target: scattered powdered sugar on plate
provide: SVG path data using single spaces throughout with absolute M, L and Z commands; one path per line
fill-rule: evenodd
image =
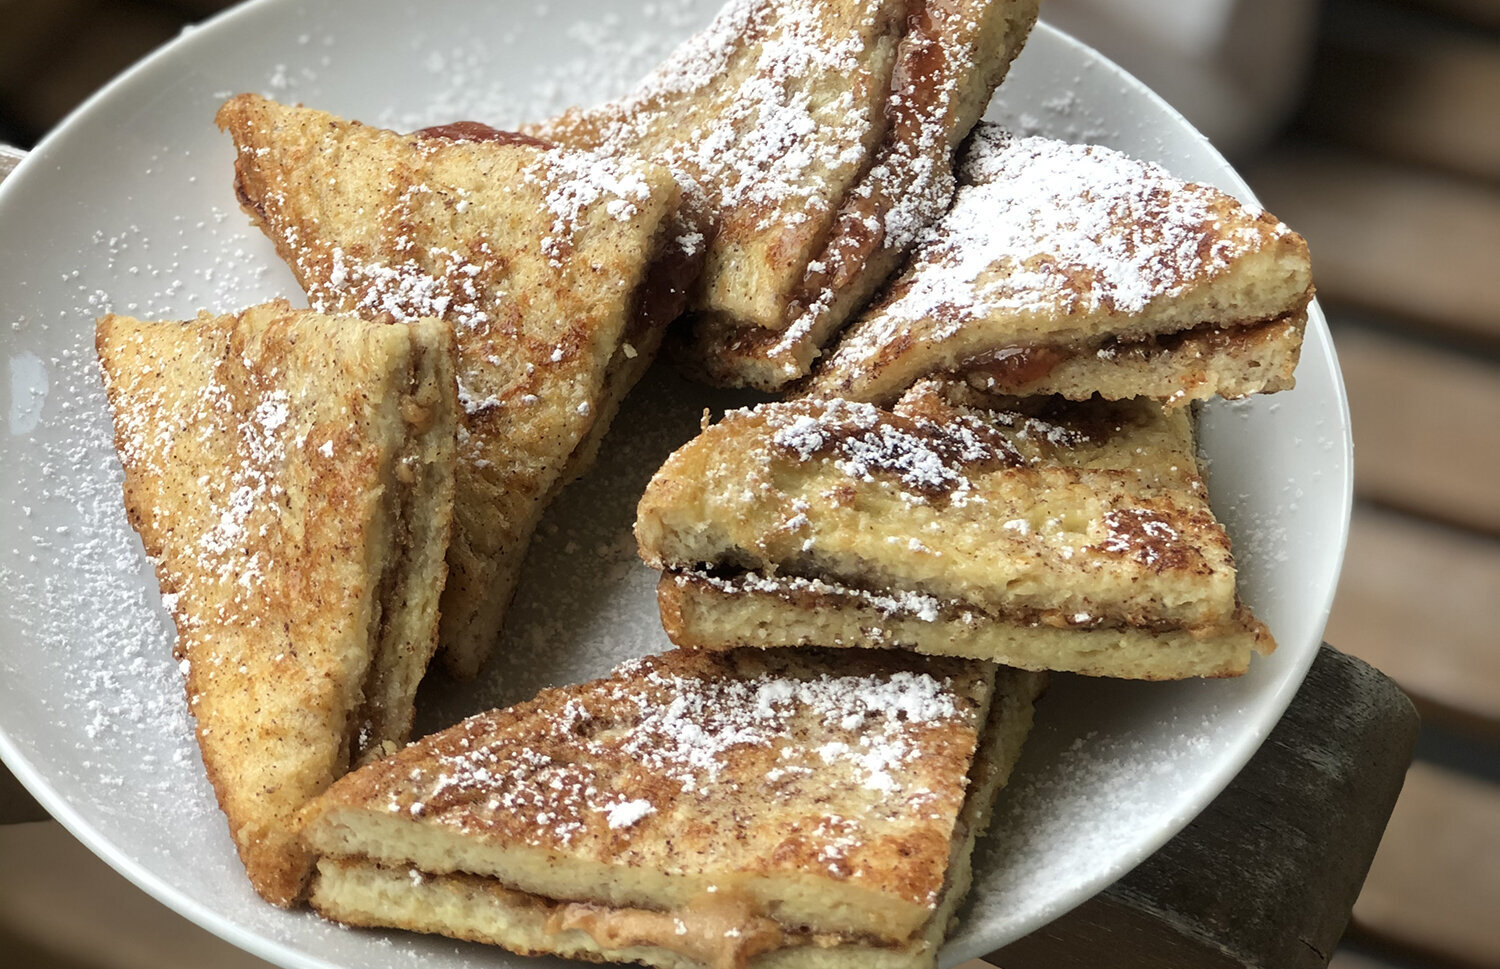
M 637 502 L 651 477 L 671 452 L 696 435 L 705 406 L 717 413 L 749 403 L 751 394 L 707 390 L 682 378 L 665 364 L 656 364 L 625 401 L 600 449 L 594 468 L 559 494 L 539 524 L 499 645 L 476 680 L 456 683 L 434 669 L 418 700 L 418 735 L 452 724 L 476 711 L 526 700 L 544 688 L 601 677 L 623 658 L 662 652 L 671 648 L 654 604 L 658 574 L 640 561 L 633 532 Z
M 232 151 L 208 120 L 220 100 L 241 90 L 257 90 L 405 131 L 466 117 L 504 127 L 624 93 L 718 5 L 680 0 L 592 11 L 575 26 L 542 11 L 431 0 L 414 19 L 411 3 L 369 2 L 362 24 L 341 22 L 319 5 L 272 4 L 295 18 L 235 17 L 185 36 L 198 52 L 167 51 L 161 62 L 188 71 L 130 78 L 57 134 L 49 163 L 29 167 L 0 202 L 8 225 L 28 228 L 0 239 L 0 294 L 7 363 L 31 353 L 49 385 L 33 429 L 1 437 L 0 540 L 0 720 L 7 757 L 19 756 L 49 803 L 67 805 L 84 833 L 150 882 L 171 905 L 226 933 L 255 940 L 276 960 L 372 966 L 458 966 L 477 957 L 508 965 L 503 954 L 427 937 L 351 932 L 262 904 L 249 892 L 201 767 L 172 650 L 172 626 L 120 501 L 120 473 L 92 347 L 92 320 L 108 309 L 144 317 L 185 318 L 200 308 L 222 313 L 298 290 L 234 202 L 228 174 Z M 1233 517 L 1238 561 L 1277 632 L 1294 636 L 1241 682 L 1127 685 L 1108 689 L 1060 676 L 1039 708 L 1039 728 L 976 863 L 975 899 L 945 960 L 990 951 L 1116 869 L 1164 826 L 1179 825 L 1246 733 L 1254 731 L 1306 639 L 1316 649 L 1308 591 L 1332 581 L 1307 562 L 1337 544 L 1317 478 L 1297 478 L 1308 494 L 1281 493 L 1292 472 L 1267 458 L 1288 415 L 1336 412 L 1321 341 L 1305 358 L 1287 413 L 1269 416 L 1258 402 L 1216 426 L 1214 486 L 1219 515 Z M 670 450 L 696 434 L 700 412 L 744 405 L 749 395 L 706 394 L 658 367 L 628 400 L 594 472 L 565 490 L 540 528 L 501 647 L 480 679 L 463 685 L 434 675 L 419 699 L 422 733 L 482 709 L 527 699 L 541 688 L 600 676 L 622 658 L 668 649 L 653 602 L 657 575 L 638 562 L 629 529 L 643 484 Z M 1201 181 L 1233 179 L 1213 154 L 1091 57 L 1039 27 L 1002 93 L 1000 110 L 1033 123 L 1032 132 L 1077 141 L 1101 138 Z M 12 398 L 39 388 L 31 363 L 0 368 Z M 1344 448 L 1342 425 L 1322 429 L 1319 454 Z M 114 145 L 107 169 L 90 168 L 101 144 Z M 1249 473 L 1230 461 L 1235 447 L 1254 457 Z M 354 40 L 373 31 L 391 42 L 377 49 Z M 1299 510 L 1285 517 L 1273 505 L 1285 498 Z M 221 62 L 201 52 L 234 50 Z
M 597 104 L 626 91 L 655 67 L 685 35 L 704 24 L 708 10 L 696 0 L 656 0 L 628 13 L 605 8 L 568 24 L 561 56 L 520 86 L 500 65 L 518 55 L 518 48 L 535 41 L 534 27 L 526 22 L 527 17 L 548 18 L 545 9 L 511 8 L 515 23 L 504 31 L 467 38 L 456 44 L 424 30 L 413 31 L 404 46 L 422 67 L 424 78 L 422 105 L 411 109 L 384 108 L 365 121 L 406 132 L 453 120 L 477 120 L 506 130 L 553 116 L 572 106 Z
M 98 803 L 112 813 L 156 813 L 168 829 L 213 807 L 193 744 L 180 675 L 171 655 L 172 628 L 135 535 L 126 521 L 121 496 L 123 476 L 112 447 L 112 433 L 91 341 L 80 340 L 48 360 L 47 375 L 52 388 L 44 431 L 20 443 L 13 437 L 5 515 L 10 541 L 0 554 L 0 585 L 6 589 L 2 626 L 32 642 L 24 667 L 8 666 L 4 676 L 22 681 L 52 677 L 64 684 L 60 707 L 37 691 L 46 716 L 57 725 L 56 743 L 74 743 L 84 775 L 71 782 L 113 792 Z

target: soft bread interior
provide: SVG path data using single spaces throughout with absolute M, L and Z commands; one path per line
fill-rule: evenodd
M 372 617 L 374 649 L 353 736 L 353 763 L 358 764 L 392 751 L 406 742 L 412 725 L 416 690 L 437 647 L 438 604 L 447 570 L 445 558 L 451 528 L 458 405 L 453 367 L 453 330 L 436 320 L 421 320 L 405 326 L 411 345 L 411 366 L 402 392 L 391 397 L 392 422 L 406 428 L 405 440 L 382 470 L 385 530 L 380 548 L 370 550 L 380 572 L 377 613 Z
M 668 572 L 658 583 L 658 600 L 665 629 L 674 643 L 716 649 L 753 645 L 768 647 L 794 645 L 910 649 L 920 653 L 981 659 L 1025 669 L 1075 672 L 1087 675 L 1150 680 L 1236 676 L 1247 671 L 1252 653 L 1273 651 L 1275 641 L 1249 610 L 1239 606 L 1227 621 L 1214 628 L 1196 631 L 1144 629 L 1121 625 L 1047 624 L 987 615 L 970 605 L 940 602 L 929 596 L 874 593 L 817 579 L 749 574 L 722 576 L 701 572 Z
M 925 920 L 905 940 L 885 941 L 856 933 L 814 932 L 775 921 L 742 904 L 703 904 L 707 894 L 682 907 L 650 909 L 577 904 L 506 888 L 500 880 L 461 873 L 436 875 L 408 866 L 384 866 L 362 858 L 323 858 L 314 883 L 311 902 L 323 915 L 351 925 L 392 926 L 496 944 L 524 954 L 552 954 L 595 961 L 638 962 L 667 969 L 916 969 L 931 966 L 971 880 L 970 864 L 974 842 L 987 824 L 995 793 L 1007 781 L 1032 721 L 1032 705 L 1045 682 L 1039 675 L 1003 670 L 998 673 L 981 741 L 969 771 L 967 793 L 952 833 L 946 882 Z

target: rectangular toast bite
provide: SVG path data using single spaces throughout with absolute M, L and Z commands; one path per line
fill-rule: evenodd
M 299 900 L 313 861 L 297 835 L 295 812 L 351 767 L 405 743 L 412 725 L 414 692 L 435 649 L 453 498 L 457 411 L 451 326 L 430 318 L 399 327 L 296 310 L 279 301 L 234 315 L 152 323 L 110 314 L 99 321 L 96 342 L 114 418 L 127 513 L 155 564 L 164 599 L 177 626 L 176 656 L 181 660 L 203 760 L 251 882 L 270 901 L 286 906 Z
M 395 926 L 499 944 L 518 952 L 679 967 L 930 965 L 969 880 L 969 853 L 1029 728 L 1042 677 L 977 662 L 886 652 L 745 649 L 721 652 L 681 650 L 628 663 L 604 679 L 545 691 L 527 704 L 479 715 L 347 778 L 306 810 L 306 835 L 321 857 L 311 903 L 324 915 L 350 924 Z
M 1217 396 L 1236 397 L 1291 388 L 1313 286 L 1306 245 L 1302 238 L 1272 216 L 1211 187 L 1174 178 L 1160 168 L 1106 148 L 1010 135 L 993 125 L 981 124 L 966 148 L 953 207 L 924 235 L 899 278 L 847 329 L 804 389 L 807 396 L 871 401 L 887 407 L 923 376 L 957 376 L 993 393 L 1021 396 L 1062 395 L 1071 399 L 1153 397 L 1176 405 Z
M 947 211 L 955 189 L 954 155 L 983 113 L 1027 38 L 1039 12 L 1036 0 L 913 0 L 907 7 L 905 31 L 897 47 L 891 90 L 885 109 L 888 126 L 868 169 L 847 194 L 821 250 L 810 260 L 788 307 L 784 329 L 751 325 L 722 314 L 704 314 L 692 320 L 668 346 L 674 358 L 713 384 L 776 391 L 808 375 L 821 351 L 894 273 L 918 237 Z
M 667 323 L 680 312 L 702 260 L 701 244 L 682 240 L 678 188 L 666 169 L 646 163 L 618 162 L 470 122 L 402 134 L 242 94 L 223 104 L 216 118 L 236 144 L 235 185 L 241 204 L 271 240 L 316 308 L 386 315 L 400 322 L 433 315 L 453 323 L 457 337 L 459 397 L 463 407 L 450 577 L 442 602 L 442 659 L 450 673 L 474 676 L 496 641 L 535 526 L 554 493 L 586 467 L 623 397 L 652 361 Z
M 687 646 L 790 645 L 900 647 L 933 654 L 977 657 L 1018 667 L 1148 679 L 1236 675 L 1247 669 L 1251 654 L 1275 646 L 1266 630 L 1239 601 L 1228 537 L 1213 515 L 1197 468 L 1190 417 L 1147 401 L 990 401 L 961 384 L 929 382 L 914 387 L 893 412 L 863 402 L 798 400 L 733 412 L 670 457 L 648 486 L 639 506 L 636 532 L 643 560 L 664 572 L 658 590 L 664 625 L 675 644 Z

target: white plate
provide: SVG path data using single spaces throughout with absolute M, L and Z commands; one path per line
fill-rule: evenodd
M 262 957 L 289 967 L 455 965 L 537 965 L 495 950 L 392 932 L 350 932 L 258 902 L 243 877 L 197 756 L 152 571 L 124 518 L 106 408 L 93 360 L 92 320 L 105 309 L 181 319 L 203 308 L 224 312 L 298 290 L 265 241 L 238 210 L 230 187 L 231 147 L 210 120 L 221 98 L 244 89 L 403 129 L 466 117 L 504 125 L 620 92 L 712 13 L 716 0 L 599 5 L 566 1 L 532 7 L 453 0 L 334 2 L 266 0 L 236 9 L 170 44 L 93 98 L 41 145 L 0 189 L 0 400 L 8 409 L 0 456 L 0 754 L 38 799 L 82 841 L 137 884 L 189 918 Z M 1343 390 L 1322 316 L 1314 307 L 1295 392 L 1206 409 L 1202 435 L 1216 508 L 1234 536 L 1245 597 L 1272 629 L 1281 648 L 1240 680 L 1147 685 L 1058 676 L 1040 711 L 1040 722 L 978 857 L 974 900 L 943 958 L 949 964 L 989 951 L 1043 924 L 1116 879 L 1176 832 L 1234 776 L 1281 714 L 1318 648 L 1342 555 L 1350 504 L 1350 438 Z M 654 577 L 635 561 L 628 529 L 637 492 L 667 450 L 691 436 L 707 396 L 658 370 L 617 423 L 598 472 L 566 493 L 545 525 L 512 619 L 504 661 L 463 689 L 437 682 L 423 693 L 425 727 L 530 695 L 540 686 L 598 675 L 622 657 L 665 648 L 651 592 Z M 1039 27 L 990 114 L 1029 131 L 1106 143 L 1249 198 L 1243 182 L 1178 115 L 1106 60 L 1055 31 Z

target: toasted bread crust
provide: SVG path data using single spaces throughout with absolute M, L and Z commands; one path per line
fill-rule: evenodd
M 690 194 L 690 204 L 705 215 L 710 236 L 705 270 L 689 307 L 694 311 L 722 315 L 746 325 L 781 329 L 810 260 L 823 249 L 844 198 L 868 167 L 889 122 L 885 113 L 897 43 L 903 31 L 906 4 L 900 0 L 813 2 L 806 0 L 739 0 L 728 5 L 704 31 L 686 41 L 629 96 L 597 108 L 571 110 L 527 131 L 550 141 L 624 157 L 646 158 L 669 165 Z
M 897 653 L 745 650 L 719 653 L 678 651 L 628 664 L 608 679 L 543 692 L 534 702 L 480 716 L 348 777 L 309 809 L 308 837 L 323 854 L 414 866 L 437 875 L 456 869 L 497 877 L 505 886 L 556 899 L 625 907 L 678 908 L 717 887 L 792 925 L 905 938 L 926 919 L 943 886 L 954 820 L 964 797 L 964 777 L 989 703 L 993 666 Z
M 940 218 L 951 202 L 954 186 L 953 155 L 985 110 L 1037 20 L 1036 0 L 916 0 L 908 5 L 906 29 L 898 46 L 890 97 L 884 109 L 889 125 L 869 169 L 847 194 L 823 250 L 810 260 L 788 310 L 785 330 L 746 325 L 722 314 L 702 314 L 679 332 L 684 337 L 672 346 L 673 357 L 708 383 L 775 391 L 807 375 L 820 351 L 894 272 L 921 232 Z
M 1037 138 L 1015 138 L 990 125 L 980 125 L 968 147 L 954 207 L 926 236 L 906 268 L 876 305 L 847 330 L 805 389 L 808 395 L 890 403 L 922 376 L 980 371 L 1001 380 L 1006 393 L 1062 393 L 1081 400 L 1102 389 L 1115 398 L 1146 395 L 1183 402 L 1223 392 L 1236 396 L 1290 386 L 1313 284 L 1303 239 L 1267 213 L 1250 209 L 1216 188 L 1176 180 L 1160 169 L 1097 146 L 1081 146 Z
M 591 961 L 638 962 L 664 969 L 930 969 L 971 882 L 974 842 L 987 826 L 995 794 L 1008 780 L 1032 721 L 1032 706 L 1046 681 L 1033 675 L 1001 672 L 986 727 L 969 773 L 966 798 L 954 828 L 946 883 L 928 919 L 910 938 L 896 944 L 861 935 L 810 932 L 776 925 L 754 945 L 736 944 L 750 936 L 743 924 L 768 921 L 758 915 L 738 922 L 701 918 L 697 912 L 593 907 L 600 920 L 567 918 L 565 913 L 580 906 L 506 889 L 496 879 L 460 874 L 413 876 L 409 869 L 385 867 L 363 859 L 322 858 L 310 900 L 324 917 L 354 925 L 395 927 L 495 944 L 524 955 L 554 955 Z
M 617 162 L 528 140 L 467 141 L 421 134 L 404 135 L 242 94 L 223 104 L 216 119 L 237 144 L 236 187 L 242 204 L 274 243 L 315 306 L 387 314 L 400 321 L 429 313 L 453 322 L 457 335 L 460 397 L 464 410 L 450 576 L 442 604 L 443 658 L 451 673 L 472 677 L 494 645 L 536 521 L 568 474 L 584 465 L 624 393 L 651 360 L 667 322 L 679 311 L 697 263 L 673 253 L 679 192 L 669 173 L 655 165 Z M 651 268 L 667 260 L 678 266 L 677 278 L 655 279 Z M 665 309 L 642 305 L 651 280 Z
M 531 704 L 475 718 L 384 763 L 351 776 L 310 811 L 309 835 L 325 853 L 311 901 L 322 914 L 351 924 L 394 926 L 499 944 L 513 951 L 694 969 L 930 967 L 968 883 L 972 843 L 987 821 L 990 803 L 1017 760 L 1043 680 L 1034 674 L 894 654 L 748 650 L 725 654 L 678 652 L 633 663 L 608 679 L 544 693 Z M 576 813 L 564 799 L 516 810 L 495 804 L 550 789 L 563 750 L 568 768 L 623 766 L 626 785 L 640 768 L 697 780 L 622 827 L 605 843 L 592 830 L 553 845 L 558 824 Z M 577 881 L 588 897 L 534 891 L 539 876 L 517 865 L 486 866 L 494 848 L 513 840 L 548 843 L 552 874 L 608 849 L 614 864 L 606 875 Z M 465 842 L 463 855 L 431 851 L 414 839 L 384 855 L 362 850 L 356 836 L 374 814 L 400 816 L 400 827 L 449 827 Z M 899 925 L 844 910 L 832 903 L 850 882 L 869 882 L 918 903 Z M 879 806 L 851 814 L 843 743 L 866 736 L 859 758 L 883 774 Z M 635 705 L 642 700 L 652 709 L 692 711 L 674 729 L 701 733 L 685 775 L 682 741 L 632 748 L 652 728 Z M 717 891 L 680 896 L 638 887 L 664 872 L 681 879 L 710 873 Z M 767 870 L 796 871 L 823 892 L 825 911 L 809 911 L 805 893 L 765 895 L 795 884 L 766 878 Z M 520 741 L 541 771 L 524 779 L 511 768 Z M 914 841 L 892 835 L 921 828 L 939 836 L 913 860 Z M 605 707 L 624 702 L 625 722 L 598 720 Z M 886 702 L 904 711 L 896 735 Z M 691 819 L 671 809 L 689 801 L 697 804 Z M 826 768 L 802 774 L 807 755 Z M 454 769 L 454 755 L 484 770 Z M 554 830 L 535 824 L 537 806 Z M 899 734 L 902 753 L 886 747 Z M 706 808 L 710 827 L 696 823 Z
M 372 657 L 382 645 L 381 606 L 388 606 L 386 650 L 422 667 L 435 646 L 435 601 L 442 582 L 441 552 L 451 500 L 454 425 L 451 328 L 433 319 L 400 328 L 298 311 L 279 301 L 240 314 L 180 323 L 149 323 L 110 314 L 99 321 L 96 341 L 115 421 L 116 446 L 125 470 L 125 509 L 151 557 L 178 630 L 176 652 L 185 665 L 188 696 L 205 765 L 254 888 L 267 899 L 286 906 L 299 900 L 313 859 L 296 833 L 295 812 L 345 771 L 359 750 L 405 742 L 412 698 L 387 690 L 391 711 L 365 704 Z M 428 484 L 408 512 L 429 520 L 426 534 L 402 534 L 390 503 L 403 457 Z M 406 599 L 381 603 L 383 577 L 397 558 L 409 563 L 399 577 Z M 371 733 L 355 735 L 362 720 Z
M 1028 413 L 990 409 L 971 388 L 928 383 L 914 389 L 894 413 L 843 401 L 793 401 L 732 413 L 671 456 L 648 486 L 639 507 L 636 532 L 643 560 L 666 573 L 658 593 L 668 634 L 680 645 L 726 648 L 747 643 L 906 647 L 928 652 L 981 657 L 1034 669 L 1063 669 L 1152 679 L 1243 673 L 1252 650 L 1270 651 L 1273 641 L 1238 603 L 1228 537 L 1213 517 L 1197 470 L 1189 417 L 1146 402 L 1095 403 Z

